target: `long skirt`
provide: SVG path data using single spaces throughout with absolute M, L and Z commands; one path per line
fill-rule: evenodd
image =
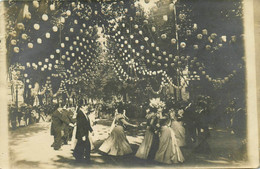
M 77 143 L 76 135 L 77 127 L 76 125 L 73 129 L 71 141 L 71 150 L 74 150 L 75 147 Z
M 124 131 L 123 127 L 118 125 L 119 126 L 115 126 L 111 133 L 111 134 L 104 142 L 99 149 L 101 151 L 108 154 L 108 155 L 117 156 L 121 156 L 132 153 L 132 150 L 124 132 Z
M 186 141 L 185 136 L 186 136 L 185 132 L 185 128 L 183 127 L 182 122 L 177 121 L 173 121 L 171 124 L 171 128 L 172 128 L 175 134 L 175 138 L 176 136 L 178 146 L 181 147 L 186 145 Z
M 152 145 L 153 140 L 153 136 L 154 134 L 155 133 L 151 132 L 148 128 L 145 133 L 144 139 L 139 147 L 135 156 L 141 159 L 147 159 L 148 156 Z
M 157 153 L 156 151 L 155 160 L 161 163 L 170 164 L 182 162 L 184 161 L 184 158 L 180 149 L 177 143 L 177 140 L 176 140 L 174 131 L 169 127 L 167 126 L 163 126 L 161 129 L 161 135 L 159 139 L 159 147 Z

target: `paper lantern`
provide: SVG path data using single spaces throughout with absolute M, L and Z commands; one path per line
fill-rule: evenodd
M 41 38 L 37 38 L 37 42 L 38 44 L 42 44 L 42 39 Z
M 139 42 L 139 40 L 135 40 L 135 43 L 138 44 Z
M 60 49 L 56 49 L 56 53 L 60 53 Z
M 158 47 L 156 47 L 156 51 L 160 51 L 160 48 Z
M 54 59 L 54 55 L 50 55 L 50 58 L 53 59 Z
M 163 19 L 164 21 L 168 21 L 168 16 L 167 15 L 163 15 Z
M 150 28 L 152 29 L 152 32 L 156 32 L 156 28 L 154 27 Z
M 20 50 L 19 47 L 14 47 L 14 51 L 15 53 L 19 53 Z
M 50 10 L 53 11 L 55 10 L 55 5 L 53 4 L 50 5 Z
M 141 35 L 144 33 L 140 30 L 139 33 Z
M 187 30 L 186 33 L 187 35 L 191 35 L 192 31 L 191 33 L 191 30 Z
M 42 66 L 42 62 L 40 60 L 38 63 L 39 66 Z
M 42 71 L 46 70 L 42 67 L 41 70 Z
M 174 37 L 172 40 L 171 38 L 171 43 L 174 44 L 176 44 L 177 41 Z
M 74 32 L 74 28 L 70 28 L 70 32 Z
M 64 55 L 62 55 L 62 59 L 66 59 L 66 56 Z
M 65 41 L 69 41 L 69 37 L 65 37 Z
M 161 37 L 162 39 L 166 39 L 167 37 L 167 35 L 166 34 L 162 34 Z
M 23 40 L 27 40 L 28 37 L 27 34 L 23 33 L 21 36 Z
M 186 47 L 186 43 L 185 42 L 181 42 L 180 45 L 181 48 L 185 48 Z
M 42 16 L 42 20 L 45 21 L 49 20 L 48 19 L 48 15 L 47 14 L 43 14 Z
M 31 81 L 28 79 L 26 79 L 26 83 L 29 83 Z
M 66 13 L 67 16 L 70 16 L 71 15 L 71 11 L 69 10 L 67 10 Z
M 67 61 L 70 61 L 70 57 L 67 57 Z
M 40 25 L 38 24 L 34 24 L 34 28 L 35 30 L 39 30 L 40 29 Z
M 162 58 L 162 56 L 158 56 L 158 59 L 161 60 Z
M 58 27 L 57 26 L 53 26 L 52 28 L 53 32 L 57 32 L 58 31 Z
M 28 48 L 33 48 L 33 43 L 28 43 Z
M 197 30 L 198 28 L 197 24 L 195 22 L 193 25 L 193 30 Z
M 198 34 L 197 37 L 197 39 L 202 39 L 203 37 L 203 35 L 202 34 Z
M 45 64 L 43 67 L 46 69 L 49 67 Z
M 202 32 L 203 35 L 207 35 L 208 33 L 207 29 L 203 29 Z
M 213 33 L 209 36 L 213 39 L 215 39 L 217 36 L 217 34 L 215 33 Z
M 211 46 L 210 45 L 206 45 L 206 49 L 209 50 L 211 49 Z
M 193 48 L 196 50 L 199 48 L 198 45 L 193 45 Z
M 32 87 L 32 85 L 28 85 L 28 88 L 31 89 Z
M 51 35 L 50 34 L 48 31 L 45 35 L 46 38 L 49 39 Z
M 151 43 L 151 46 L 154 47 L 155 47 L 155 43 Z
M 33 6 L 36 8 L 40 7 L 39 6 L 39 2 L 35 0 L 33 2 Z
M 25 30 L 23 29 L 25 28 L 23 23 L 18 23 L 17 25 L 17 29 L 21 30 Z
M 75 57 L 75 53 L 71 53 L 71 56 L 74 57 Z
M 226 42 L 227 41 L 227 37 L 225 36 L 221 36 L 221 41 Z
M 60 18 L 60 22 L 64 24 L 65 23 L 65 19 L 66 18 L 62 17 Z
M 12 41 L 11 39 L 11 44 L 14 45 L 18 44 L 17 43 L 17 41 L 13 39 Z

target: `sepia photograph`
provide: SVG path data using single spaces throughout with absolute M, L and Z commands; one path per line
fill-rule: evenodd
M 260 3 L 255 0 L 74 0 L 0 0 L 0 94 L 0 105 L 1 109 L 0 120 L 0 169 L 112 168 L 259 168 L 259 141 L 257 100 L 260 104 L 260 81 L 257 77 L 260 73 L 260 59 L 256 59 L 260 52 L 257 47 L 260 43 L 260 13 L 257 8 Z

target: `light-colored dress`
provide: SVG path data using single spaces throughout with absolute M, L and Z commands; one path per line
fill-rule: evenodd
M 172 119 L 171 123 L 171 127 L 173 130 L 175 134 L 175 138 L 176 136 L 178 146 L 181 147 L 186 145 L 185 134 L 185 128 L 183 127 L 183 123 L 180 121 L 178 121 L 174 119 Z
M 146 117 L 148 121 L 147 124 L 147 129 L 145 133 L 144 139 L 138 149 L 135 156 L 141 159 L 147 159 L 148 156 L 152 145 L 154 134 L 155 133 L 151 130 L 151 126 L 154 121 L 153 116 L 154 118 L 154 114 L 152 114 Z
M 162 126 L 160 132 L 159 143 L 159 147 L 157 152 L 156 153 L 155 157 L 155 161 L 159 161 L 158 162 L 167 164 L 180 163 L 184 161 L 184 158 L 180 149 L 177 143 L 177 138 L 176 140 L 175 134 L 171 127 L 166 126 Z
M 122 119 L 123 121 L 124 117 L 122 114 L 117 114 L 115 118 L 115 126 L 112 131 L 110 135 L 104 142 L 100 147 L 99 150 L 109 155 L 116 156 L 121 156 L 126 155 L 132 153 L 132 150 L 124 132 L 123 124 Z

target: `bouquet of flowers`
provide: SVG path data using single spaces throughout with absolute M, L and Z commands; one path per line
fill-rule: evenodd
M 156 108 L 159 109 L 160 108 L 164 109 L 165 107 L 165 103 L 164 102 L 159 99 L 161 98 L 154 98 L 150 99 L 150 104 L 148 105 L 152 108 Z

